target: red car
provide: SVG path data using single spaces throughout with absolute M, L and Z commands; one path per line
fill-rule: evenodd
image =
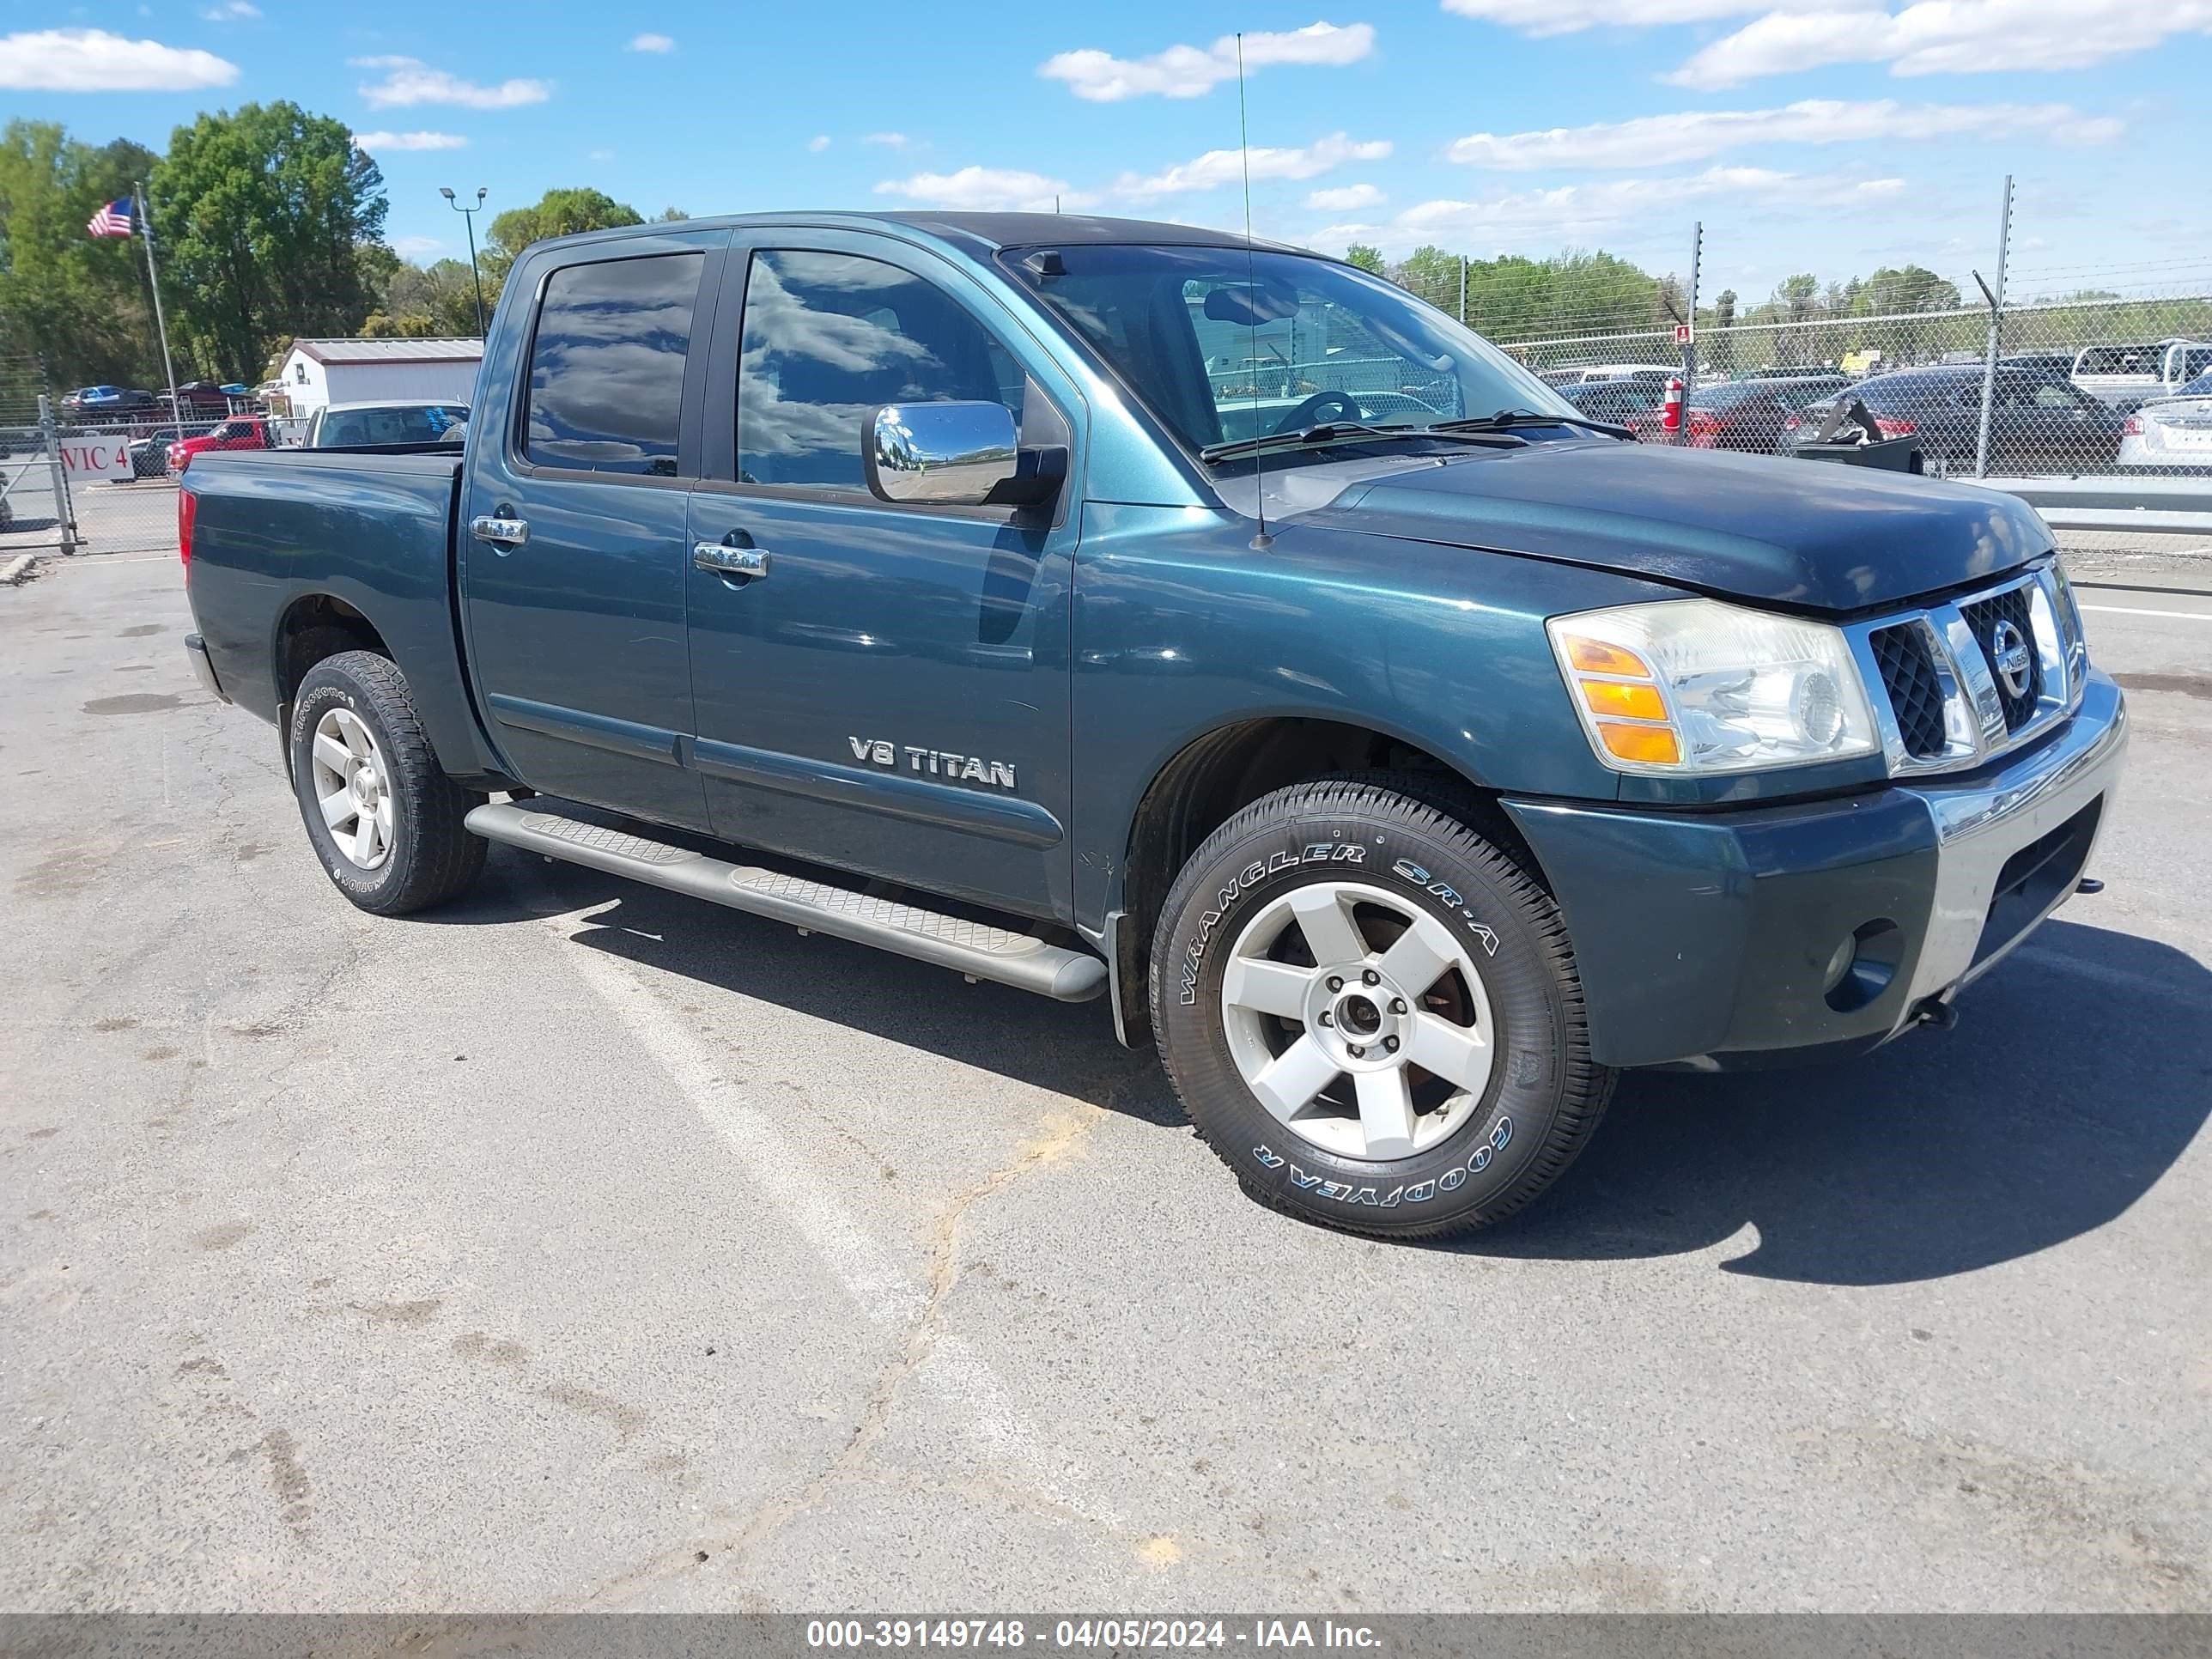
M 1761 453 L 1776 453 L 1788 423 L 1808 404 L 1832 397 L 1851 384 L 1846 376 L 1809 374 L 1800 377 L 1747 380 L 1701 386 L 1689 395 L 1685 410 L 1682 441 L 1686 447 L 1739 450 Z M 1674 436 L 1663 429 L 1661 410 L 1634 416 L 1627 422 L 1640 442 L 1668 442 Z
M 274 447 L 267 421 L 258 416 L 238 416 L 225 420 L 209 432 L 171 443 L 167 453 L 172 474 L 182 473 L 194 455 L 209 450 L 262 450 Z

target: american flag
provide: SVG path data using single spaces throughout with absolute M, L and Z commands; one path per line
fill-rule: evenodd
M 129 237 L 133 232 L 133 203 L 128 197 L 106 204 L 88 222 L 87 230 L 92 237 Z

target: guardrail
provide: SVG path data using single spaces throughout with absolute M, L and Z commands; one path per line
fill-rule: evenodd
M 2036 507 L 2052 529 L 2212 537 L 2212 476 L 2175 477 L 2112 475 L 2094 477 L 1990 477 L 1984 479 L 1954 479 L 2009 494 Z

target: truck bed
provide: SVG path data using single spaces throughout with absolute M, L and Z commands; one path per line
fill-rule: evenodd
M 262 718 L 278 722 L 289 696 L 283 639 L 331 599 L 377 619 L 378 638 L 406 676 L 432 743 L 457 775 L 494 768 L 463 678 L 453 589 L 453 533 L 461 461 L 448 445 L 401 449 L 217 451 L 195 458 L 179 484 L 195 501 L 187 580 L 209 659 L 225 695 Z

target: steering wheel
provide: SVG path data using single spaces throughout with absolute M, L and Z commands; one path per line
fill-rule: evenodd
M 1364 414 L 1357 401 L 1344 391 L 1326 390 L 1313 394 L 1299 404 L 1273 431 L 1275 434 L 1297 431 L 1327 420 L 1362 421 Z

